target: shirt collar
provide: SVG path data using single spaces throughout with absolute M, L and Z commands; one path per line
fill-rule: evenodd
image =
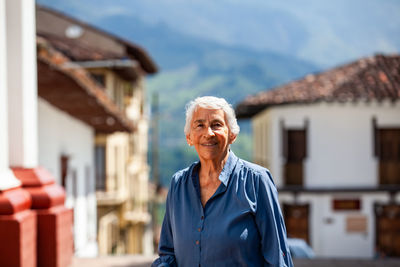
M 219 176 L 219 180 L 226 186 L 227 186 L 232 172 L 235 167 L 238 160 L 238 159 L 234 153 L 230 150 L 229 151 L 229 155 L 227 160 Z
M 223 183 L 225 187 L 227 187 L 231 174 L 235 167 L 238 160 L 238 157 L 232 152 L 234 151 L 229 150 L 228 154 L 229 152 L 228 158 L 219 176 L 219 180 Z M 191 171 L 191 176 L 194 181 L 195 186 L 199 186 L 198 183 L 198 170 L 200 166 L 200 162 L 199 160 L 194 166 Z

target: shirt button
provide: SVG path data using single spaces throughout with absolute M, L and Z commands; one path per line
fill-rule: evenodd
M 201 220 L 204 220 L 204 216 L 201 216 Z
M 201 228 L 196 229 L 198 230 L 199 233 L 201 230 Z
M 195 243 L 197 244 L 195 245 L 199 245 L 199 241 L 197 239 Z

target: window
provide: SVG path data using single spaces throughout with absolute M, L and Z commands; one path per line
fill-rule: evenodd
M 392 128 L 385 129 L 376 129 L 375 134 L 376 139 L 374 144 L 376 145 L 375 149 L 379 162 L 379 180 L 381 185 L 390 184 L 400 184 L 400 129 Z
M 68 165 L 69 157 L 66 155 L 61 155 L 60 159 L 61 167 L 61 184 L 65 189 L 66 187 L 67 181 L 66 183 L 68 172 Z
M 106 154 L 105 153 L 105 146 L 96 145 L 95 148 L 95 165 L 96 185 L 96 190 L 103 191 L 107 190 L 106 189 L 106 171 L 105 158 Z
M 285 159 L 283 170 L 285 182 L 285 185 L 303 185 L 304 166 L 303 162 L 306 157 L 307 144 L 306 139 L 307 141 L 307 121 L 305 129 L 285 129 L 282 122 L 283 148 L 283 155 Z
M 105 75 L 103 74 L 98 74 L 92 73 L 91 75 L 95 81 L 99 83 L 101 86 L 105 88 Z

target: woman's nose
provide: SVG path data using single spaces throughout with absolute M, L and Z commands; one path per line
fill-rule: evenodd
M 207 127 L 207 134 L 206 132 L 207 136 L 214 136 L 215 135 L 211 127 Z

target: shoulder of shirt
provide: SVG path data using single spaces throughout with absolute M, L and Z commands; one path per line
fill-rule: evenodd
M 255 174 L 260 174 L 265 175 L 267 172 L 268 174 L 270 173 L 268 169 L 257 164 L 249 162 L 245 160 L 239 158 L 238 164 L 242 165 L 240 167 L 247 170 L 248 171 L 252 172 Z
M 182 182 L 188 178 L 191 172 L 191 171 L 198 162 L 194 162 L 188 167 L 184 169 L 178 171 L 172 176 L 172 180 L 171 183 L 177 184 Z
M 246 173 L 252 173 L 255 178 L 258 179 L 265 179 L 271 181 L 273 185 L 274 183 L 273 178 L 269 170 L 266 168 L 254 163 L 249 162 L 245 160 L 239 158 L 238 164 L 240 164 L 241 165 L 237 167 L 244 169 L 245 171 L 246 169 Z

